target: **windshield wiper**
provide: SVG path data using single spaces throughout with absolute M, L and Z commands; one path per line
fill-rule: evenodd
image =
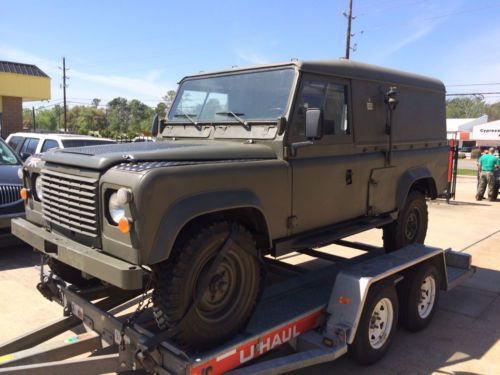
M 197 121 L 196 121 L 190 116 L 196 116 L 196 114 L 188 114 L 183 111 L 182 112 L 181 114 L 175 114 L 174 117 L 184 117 L 186 118 L 195 125 L 198 125 Z
M 242 116 L 245 114 L 243 113 L 237 113 L 230 111 L 224 111 L 222 112 L 216 112 L 216 115 L 224 115 L 233 117 L 239 121 L 242 124 L 246 126 L 247 126 L 247 122 L 238 116 Z

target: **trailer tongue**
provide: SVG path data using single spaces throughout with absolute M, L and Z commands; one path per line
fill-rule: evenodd
M 300 268 L 269 260 L 268 267 L 279 280 L 268 286 L 246 329 L 230 341 L 205 352 L 185 352 L 169 340 L 156 343 L 159 334 L 146 301 L 150 298 L 147 290 L 141 295 L 141 291 L 123 293 L 114 287 L 104 286 L 80 290 L 59 280 L 55 276 L 46 277 L 39 287 L 45 296 L 58 302 L 64 307 L 65 317 L 4 344 L 0 345 L 0 373 L 19 374 L 59 374 L 76 373 L 95 374 L 140 369 L 159 374 L 277 374 L 334 360 L 350 350 L 361 363 L 370 363 L 382 356 L 388 348 L 398 320 L 398 302 L 392 297 L 396 290 L 404 289 L 405 298 L 399 299 L 417 308 L 415 317 L 406 316 L 405 322 L 427 324 L 437 303 L 438 289 L 448 290 L 472 275 L 475 270 L 471 263 L 471 255 L 419 245 L 411 245 L 392 253 L 384 254 L 383 249 L 361 244 L 342 241 L 343 245 L 369 250 L 366 254 L 329 265 L 313 272 L 305 272 Z M 82 323 L 89 332 L 34 347 Z M 285 355 L 256 359 L 264 354 L 285 345 L 293 347 L 293 352 Z M 327 260 L 338 260 L 333 255 L 307 249 L 303 252 Z M 411 285 L 416 283 L 420 289 L 416 301 L 411 301 Z M 68 359 L 85 352 L 94 352 L 89 358 Z M 422 284 L 418 279 L 419 275 L 424 275 Z M 356 351 L 363 347 L 362 354 Z

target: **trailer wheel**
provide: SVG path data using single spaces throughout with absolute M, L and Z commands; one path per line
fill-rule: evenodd
M 428 212 L 424 194 L 418 190 L 414 190 L 409 193 L 404 206 L 400 212 L 397 220 L 383 227 L 383 237 L 384 247 L 386 252 L 391 252 L 410 244 L 415 243 L 423 244 L 426 236 L 428 221 Z
M 432 264 L 423 264 L 405 277 L 405 280 L 402 282 L 400 291 L 401 311 L 401 321 L 403 326 L 410 331 L 417 332 L 427 327 L 431 321 L 436 310 L 439 296 L 440 286 L 440 275 L 436 267 Z
M 388 349 L 398 325 L 398 300 L 395 288 L 392 284 L 384 283 L 373 285 L 368 294 L 353 343 L 349 345 L 348 352 L 351 357 L 357 362 L 364 365 L 369 365 L 374 363 L 383 357 Z
M 198 227 L 189 233 L 185 242 L 175 246 L 169 259 L 152 267 L 155 282 L 153 296 L 155 318 L 160 329 L 172 329 L 172 338 L 185 349 L 202 349 L 215 345 L 232 337 L 246 324 L 252 313 L 260 293 L 261 283 L 261 265 L 256 257 L 257 251 L 255 241 L 251 233 L 240 225 L 231 222 L 223 221 L 202 228 Z M 203 278 L 209 270 L 221 247 L 231 233 L 240 246 L 235 244 L 231 245 L 205 290 L 200 290 Z M 200 303 L 191 308 L 197 298 Z M 202 292 L 201 299 L 196 297 Z

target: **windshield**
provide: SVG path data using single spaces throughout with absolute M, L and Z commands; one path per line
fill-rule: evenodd
M 181 85 L 168 117 L 169 121 L 196 122 L 222 122 L 226 121 L 237 122 L 243 122 L 249 120 L 274 120 L 281 116 L 285 113 L 296 71 L 290 69 L 254 72 L 188 80 Z
M 0 165 L 14 165 L 19 164 L 19 161 L 11 150 L 4 142 L 0 140 Z
M 84 139 L 69 139 L 67 140 L 62 140 L 62 143 L 64 147 L 65 148 L 77 147 L 90 146 L 96 145 L 113 144 L 117 142 L 110 140 Z

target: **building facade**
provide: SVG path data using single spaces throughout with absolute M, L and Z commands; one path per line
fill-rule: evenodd
M 23 102 L 30 101 L 49 100 L 51 96 L 50 87 L 50 77 L 37 67 L 38 66 L 14 62 L 0 61 L 0 136 L 5 139 L 10 134 L 22 130 L 22 108 Z

